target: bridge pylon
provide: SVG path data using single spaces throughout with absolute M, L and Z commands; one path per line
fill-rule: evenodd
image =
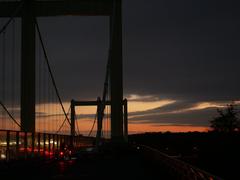
M 100 140 L 102 137 L 102 122 L 104 121 L 103 118 L 104 114 L 101 112 L 103 112 L 101 108 L 102 108 L 105 106 L 111 106 L 111 101 L 106 101 L 104 106 L 100 98 L 99 98 L 98 97 L 97 101 L 79 101 L 71 100 L 71 135 L 74 136 L 76 135 L 75 125 L 76 119 L 75 120 L 76 114 L 75 107 L 80 106 L 96 106 L 97 108 L 97 115 L 96 113 L 97 121 L 97 126 L 96 139 L 96 143 L 100 142 Z M 124 99 L 121 104 L 124 110 L 123 115 L 123 121 L 122 119 L 123 125 L 123 130 L 122 134 L 124 135 L 123 140 L 120 142 L 127 142 L 128 140 L 128 114 L 127 99 Z M 112 133 L 112 129 L 110 129 L 111 134 Z M 112 142 L 116 143 L 114 142 L 117 142 L 113 140 Z M 112 124 L 112 120 L 111 118 L 111 122 Z M 111 135 L 111 139 L 112 141 L 112 137 Z

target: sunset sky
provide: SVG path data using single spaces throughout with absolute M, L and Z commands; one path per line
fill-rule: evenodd
M 239 78 L 240 56 L 239 52 L 240 46 L 240 14 L 238 6 L 232 1 L 215 0 L 211 1 L 207 0 L 196 1 L 192 0 L 153 0 L 149 1 L 141 0 L 124 0 L 123 5 L 123 46 L 124 98 L 129 99 L 129 132 L 162 131 L 208 131 L 209 121 L 216 116 L 216 109 L 234 101 L 238 104 L 240 88 Z M 70 16 L 66 17 L 38 18 L 40 27 L 58 87 L 63 98 L 66 109 L 71 99 L 80 100 L 94 100 L 102 94 L 104 78 L 109 46 L 109 19 L 105 17 L 77 17 Z M 84 109 L 79 108 L 77 112 L 81 113 L 83 118 L 95 113 L 95 109 Z M 88 120 L 82 126 L 79 120 L 80 129 L 84 131 L 91 126 L 93 120 Z

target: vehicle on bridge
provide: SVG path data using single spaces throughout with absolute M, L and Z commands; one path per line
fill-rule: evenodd
M 55 159 L 62 160 L 71 160 L 73 152 L 73 148 L 70 148 L 70 146 L 64 143 L 61 143 L 60 145 L 60 149 L 57 149 L 54 154 L 55 154 Z

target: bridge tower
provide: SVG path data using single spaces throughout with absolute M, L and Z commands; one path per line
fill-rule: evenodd
M 21 57 L 21 125 L 22 131 L 31 132 L 35 132 L 35 50 L 35 17 L 33 5 L 34 5 L 32 0 L 23 0 L 22 11 L 22 34 Z
M 114 1 L 113 2 L 113 6 L 112 13 L 110 17 L 110 47 L 111 51 L 110 64 L 110 81 L 111 103 L 111 137 L 114 142 L 120 142 L 124 140 L 123 131 L 123 108 L 122 104 L 123 100 L 123 85 L 122 80 L 123 82 L 122 71 L 122 17 L 121 0 L 116 0 Z

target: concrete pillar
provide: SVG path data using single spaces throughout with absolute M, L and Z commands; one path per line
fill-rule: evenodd
M 111 58 L 110 65 L 110 78 L 111 98 L 111 138 L 113 142 L 122 142 L 123 140 L 123 110 L 122 103 L 123 99 L 122 66 L 122 19 L 121 4 L 121 0 L 114 0 L 113 7 L 113 12 L 111 16 L 110 17 L 110 45 L 111 53 L 110 60 Z
M 23 10 L 22 17 L 22 33 L 21 66 L 21 123 L 22 129 L 20 130 L 27 132 L 35 132 L 35 19 L 34 12 L 33 1 L 29 0 L 24 0 Z

